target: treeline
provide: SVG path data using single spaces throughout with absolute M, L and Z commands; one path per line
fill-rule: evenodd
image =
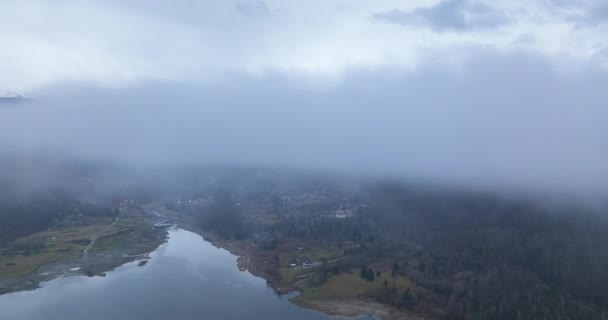
M 536 202 L 501 198 L 495 196 L 456 192 L 416 192 L 401 186 L 385 185 L 370 191 L 369 201 L 374 204 L 366 208 L 364 214 L 374 220 L 382 231 L 382 237 L 420 243 L 425 253 L 407 273 L 414 276 L 420 285 L 429 289 L 421 295 L 429 300 L 440 299 L 449 305 L 451 318 L 462 319 L 605 319 L 608 306 L 608 251 L 602 246 L 608 239 L 608 221 L 605 215 L 593 213 L 580 208 L 548 207 Z M 412 261 L 411 257 L 404 256 L 403 260 Z
M 198 207 L 186 209 L 191 214 L 196 217 L 198 225 L 206 229 L 212 230 L 221 236 L 228 238 L 233 237 L 237 239 L 244 239 L 251 231 L 246 228 L 244 220 L 242 216 L 240 207 L 230 192 L 220 192 L 215 195 L 215 200 L 211 203 L 201 208 Z
M 10 242 L 21 237 L 50 228 L 55 223 L 64 219 L 69 216 L 79 214 L 88 217 L 115 217 L 118 213 L 117 209 L 102 205 L 85 204 L 72 197 L 59 193 L 51 196 L 47 195 L 43 197 L 32 199 L 26 201 L 13 199 L 4 199 L 0 200 L 0 247 L 4 247 Z
M 332 267 L 331 273 L 361 268 L 361 277 L 372 282 L 377 277 L 369 266 L 379 261 L 394 260 L 397 267 L 390 272 L 408 277 L 417 285 L 415 290 L 387 287 L 384 302 L 424 313 L 441 305 L 447 312 L 444 316 L 450 319 L 606 319 L 608 304 L 608 250 L 603 249 L 608 240 L 608 221 L 606 215 L 592 213 L 579 207 L 547 206 L 541 202 L 472 192 L 411 188 L 398 184 L 372 184 L 352 186 L 348 189 L 335 187 L 335 180 L 328 189 L 317 179 L 314 185 L 274 188 L 266 177 L 262 188 L 264 192 L 255 193 L 255 178 L 248 179 L 247 197 L 242 196 L 243 188 L 235 184 L 231 197 L 226 197 L 205 208 L 200 221 L 227 236 L 250 237 L 263 249 L 270 250 L 291 243 L 313 243 L 321 246 L 335 245 L 343 250 L 343 255 Z M 338 219 L 326 214 L 349 200 L 363 204 L 352 218 Z M 270 219 L 271 223 L 260 224 L 247 218 L 250 210 L 280 217 Z M 302 192 L 325 195 L 321 201 L 296 201 Z M 244 200 L 243 207 L 234 204 Z
M 107 162 L 59 158 L 48 155 L 8 154 L 0 152 L 0 247 L 17 238 L 48 228 L 56 221 L 73 214 L 82 214 L 86 216 L 111 216 L 115 214 L 112 210 L 127 200 L 136 204 L 157 200 L 192 188 L 184 177 L 173 178 L 184 170 L 138 170 Z
M 53 195 L 33 200 L 11 199 L 4 198 L 0 200 L 0 247 L 5 245 L 9 242 L 18 238 L 44 229 L 51 225 L 55 219 L 60 219 L 68 214 L 73 204 L 71 200 L 60 194 Z

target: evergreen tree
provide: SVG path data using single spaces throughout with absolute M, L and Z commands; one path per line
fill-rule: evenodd
M 411 293 L 409 288 L 406 288 L 406 289 L 403 296 L 403 301 L 406 307 L 411 307 L 413 302 L 413 297 Z
M 367 268 L 364 264 L 361 268 L 360 274 L 361 278 L 365 279 L 369 278 L 367 276 Z

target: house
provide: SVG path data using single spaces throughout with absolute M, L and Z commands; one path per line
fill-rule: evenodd
M 355 215 L 349 210 L 347 209 L 338 209 L 335 214 L 335 218 L 340 219 L 349 218 Z
M 302 262 L 302 267 L 305 268 L 309 268 L 319 266 L 323 263 L 320 262 L 304 262 L 303 264 Z

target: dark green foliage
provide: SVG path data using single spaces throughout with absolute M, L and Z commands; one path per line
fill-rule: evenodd
M 480 194 L 432 191 L 412 191 L 396 185 L 386 186 L 375 190 L 383 191 L 370 196 L 369 202 L 375 204 L 365 209 L 365 215 L 373 219 L 385 238 L 394 243 L 393 252 L 403 250 L 406 242 L 418 243 L 421 247 L 405 260 L 417 261 L 417 284 L 430 290 L 433 295 L 421 295 L 416 303 L 427 301 L 450 301 L 450 316 L 455 318 L 482 319 L 536 318 L 541 319 L 569 318 L 574 319 L 604 319 L 602 315 L 608 307 L 608 252 L 601 245 L 608 242 L 608 219 L 603 215 L 596 215 L 576 207 L 563 207 L 547 208 L 530 201 L 507 199 Z M 405 272 L 394 265 L 392 274 Z M 453 289 L 452 283 L 458 283 L 458 290 Z M 396 243 L 404 241 L 401 246 Z
M 361 278 L 366 279 L 366 280 L 371 282 L 375 281 L 375 277 L 374 273 L 372 269 L 365 266 L 365 265 L 363 266 L 362 266 L 360 270 L 360 274 Z
M 409 288 L 406 288 L 402 297 L 403 303 L 407 308 L 411 308 L 413 306 L 414 302 L 414 301 L 413 297 Z
M 426 270 L 426 264 L 423 262 L 421 262 L 419 266 L 419 271 L 421 272 L 425 272 Z
M 400 270 L 399 264 L 395 261 L 393 265 L 392 272 L 396 274 L 399 273 L 399 268 Z
M 371 282 L 375 281 L 375 278 L 373 270 L 370 268 L 369 267 L 367 274 L 367 280 Z
M 335 276 L 336 275 L 340 273 L 340 267 L 337 265 L 336 265 L 332 267 L 332 272 Z
M 215 201 L 209 206 L 205 208 L 200 216 L 200 223 L 203 227 L 212 229 L 224 237 L 234 237 L 238 239 L 241 239 L 245 237 L 247 232 L 243 221 L 241 218 L 241 212 L 231 194 L 227 192 L 222 192 L 217 195 Z M 262 244 L 270 250 L 275 248 L 277 244 L 277 238 L 272 238 Z

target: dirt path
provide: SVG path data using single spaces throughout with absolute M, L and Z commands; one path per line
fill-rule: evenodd
M 92 247 L 101 235 L 102 235 L 109 230 L 119 221 L 120 217 L 120 215 L 115 218 L 115 219 L 112 223 L 99 233 L 94 236 L 91 240 L 91 241 L 84 250 L 83 254 L 83 258 L 87 267 L 89 263 L 88 258 L 88 252 Z

